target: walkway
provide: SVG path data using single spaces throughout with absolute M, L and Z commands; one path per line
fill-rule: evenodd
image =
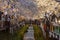
M 30 26 L 27 31 L 27 32 L 24 36 L 23 40 L 35 40 L 34 37 L 34 33 L 33 26 Z

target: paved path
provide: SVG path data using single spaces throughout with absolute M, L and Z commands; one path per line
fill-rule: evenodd
M 29 32 L 25 33 L 23 40 L 35 40 L 34 37 L 34 33 L 33 26 L 30 26 L 27 31 Z

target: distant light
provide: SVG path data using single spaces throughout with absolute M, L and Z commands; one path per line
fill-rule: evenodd
M 60 20 L 58 21 L 59 23 L 60 25 Z
M 4 13 L 6 16 L 8 14 L 6 10 Z

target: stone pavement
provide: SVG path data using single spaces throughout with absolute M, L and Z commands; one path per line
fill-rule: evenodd
M 27 31 L 27 33 L 25 33 L 23 40 L 35 40 L 34 37 L 34 33 L 33 26 L 30 26 Z

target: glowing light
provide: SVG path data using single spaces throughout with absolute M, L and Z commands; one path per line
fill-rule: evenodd
M 58 21 L 59 23 L 60 25 L 60 20 Z
M 16 9 L 14 7 L 13 11 L 16 12 Z

